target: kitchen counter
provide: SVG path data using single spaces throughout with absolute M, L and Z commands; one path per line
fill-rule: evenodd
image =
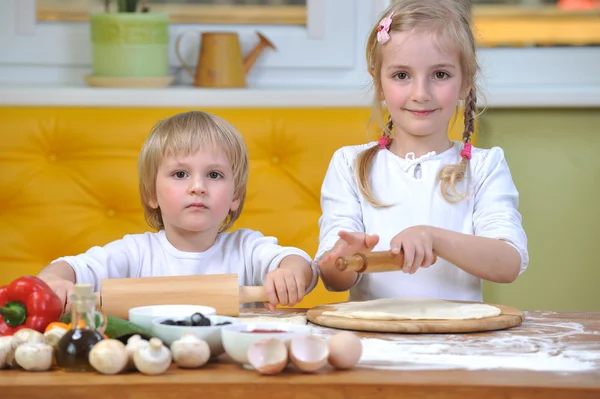
M 56 371 L 34 373 L 10 370 L 0 370 L 0 384 L 3 398 L 26 398 L 30 399 L 54 397 L 119 398 L 167 398 L 176 395 L 181 398 L 217 397 L 222 398 L 263 397 L 318 398 L 431 398 L 527 398 L 531 397 L 580 399 L 600 397 L 600 313 L 552 312 L 526 312 L 526 319 L 522 325 L 512 329 L 485 333 L 467 334 L 434 334 L 415 335 L 359 333 L 363 340 L 363 355 L 356 370 L 341 371 L 326 368 L 315 374 L 303 374 L 290 370 L 275 376 L 263 376 L 234 364 L 225 356 L 199 370 L 182 370 L 174 366 L 163 375 L 149 376 L 133 373 L 108 376 L 93 373 L 73 374 Z M 314 333 L 326 337 L 338 331 L 314 325 Z M 298 308 L 277 312 L 302 313 Z

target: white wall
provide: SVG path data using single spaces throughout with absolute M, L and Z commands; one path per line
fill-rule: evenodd
M 309 0 L 309 29 L 298 27 L 264 26 L 171 25 L 170 60 L 177 84 L 190 85 L 191 79 L 181 68 L 174 51 L 174 43 L 177 36 L 184 31 L 198 31 L 184 40 L 183 52 L 190 63 L 196 63 L 199 31 L 235 30 L 239 33 L 244 50 L 251 48 L 256 41 L 255 30 L 259 30 L 274 41 L 279 51 L 265 51 L 248 77 L 249 86 L 261 88 L 346 89 L 363 89 L 368 82 L 364 59 L 365 38 L 381 9 L 387 4 L 388 0 Z M 90 73 L 90 40 L 88 23 L 35 23 L 33 0 L 0 0 L 0 85 L 83 85 L 83 76 Z M 600 75 L 596 71 L 600 62 L 600 47 L 575 47 L 571 48 L 512 48 L 480 49 L 480 57 L 483 68 L 482 81 L 484 91 L 490 97 L 507 90 L 529 90 L 539 92 L 567 92 L 581 89 L 588 93 L 600 92 Z

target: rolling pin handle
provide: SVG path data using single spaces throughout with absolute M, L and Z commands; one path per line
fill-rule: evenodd
M 336 268 L 340 271 L 344 271 L 348 268 L 348 264 L 347 260 L 343 257 L 342 258 L 341 256 L 336 259 L 335 264 Z
M 358 273 L 362 273 L 367 269 L 368 265 L 368 260 L 365 254 L 361 253 L 357 253 L 353 256 L 360 258 L 357 263 L 361 266 L 360 268 L 355 271 Z
M 349 270 L 354 271 L 358 273 L 362 273 L 367 269 L 368 263 L 367 257 L 361 253 L 357 253 L 350 257 L 338 257 L 335 262 L 335 265 L 338 270 L 343 271 Z
M 239 286 L 239 303 L 242 304 L 258 302 L 267 302 L 268 300 L 266 296 L 264 286 Z

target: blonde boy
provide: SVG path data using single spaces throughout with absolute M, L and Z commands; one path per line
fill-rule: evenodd
M 296 305 L 317 283 L 317 273 L 308 254 L 300 249 L 278 245 L 277 239 L 249 229 L 226 232 L 240 216 L 245 199 L 248 176 L 248 154 L 242 136 L 231 124 L 216 116 L 198 111 L 191 111 L 166 118 L 155 125 L 143 146 L 138 161 L 140 194 L 148 225 L 159 231 L 127 235 L 102 247 L 96 246 L 79 255 L 58 258 L 40 272 L 39 277 L 46 281 L 64 301 L 66 311 L 70 306 L 70 298 L 75 283 L 91 283 L 98 292 L 102 279 L 113 278 L 238 273 L 240 285 L 264 286 L 269 302 L 264 304 L 272 311 L 277 304 Z

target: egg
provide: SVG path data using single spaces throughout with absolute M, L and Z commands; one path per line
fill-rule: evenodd
M 336 334 L 331 337 L 328 342 L 328 346 L 329 354 L 328 361 L 330 365 L 338 369 L 349 369 L 354 367 L 359 360 L 362 354 L 362 344 L 360 338 L 352 332 L 344 331 Z
M 283 341 L 275 338 L 271 338 L 252 343 L 248 348 L 247 355 L 248 360 L 251 366 L 261 374 L 270 375 L 276 374 L 282 371 L 288 364 L 288 351 L 286 346 Z
M 307 335 L 305 336 L 298 336 L 291 339 L 289 343 L 289 347 L 290 359 L 295 366 L 300 370 L 304 372 L 314 372 L 326 365 L 329 353 L 327 341 L 317 336 L 311 335 Z

